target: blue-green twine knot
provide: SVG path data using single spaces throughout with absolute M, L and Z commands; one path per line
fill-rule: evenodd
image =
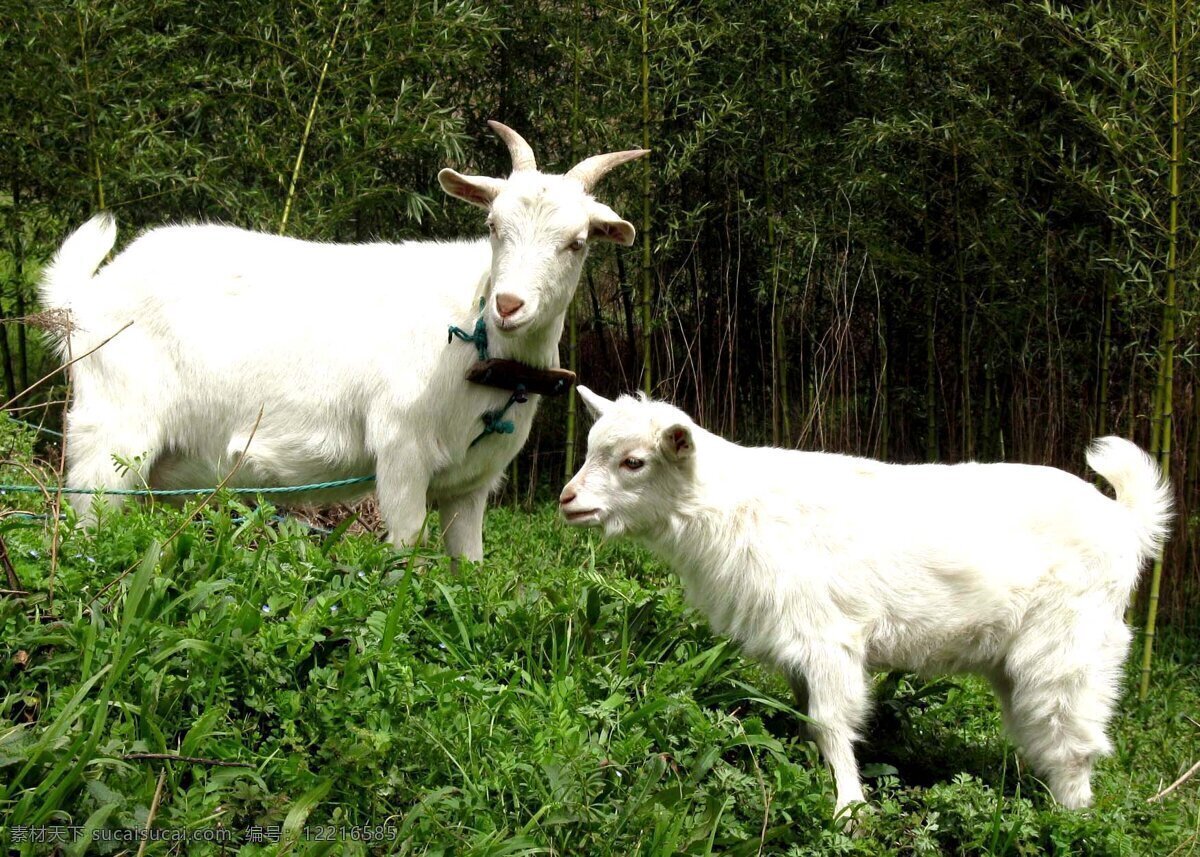
M 514 404 L 525 403 L 527 399 L 524 385 L 518 384 L 515 390 L 502 408 L 488 411 L 481 415 L 481 419 L 484 425 L 484 429 L 472 442 L 470 446 L 474 446 L 485 437 L 491 434 L 515 434 L 515 423 L 511 420 L 504 419 L 505 414 Z
M 515 432 L 515 425 L 513 421 L 509 420 L 499 419 L 499 415 L 493 412 L 489 412 L 483 416 L 483 420 L 485 427 L 485 434 L 511 434 Z
M 482 297 L 479 304 L 480 314 L 476 321 L 473 332 L 469 334 L 456 326 L 450 325 L 448 329 L 448 344 L 456 337 L 461 341 L 476 345 L 479 361 L 486 361 L 488 357 L 488 343 L 486 326 L 483 314 L 484 301 Z

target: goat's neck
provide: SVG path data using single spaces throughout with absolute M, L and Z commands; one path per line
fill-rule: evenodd
M 514 360 L 538 368 L 557 368 L 559 364 L 559 347 L 565 320 L 565 314 L 560 314 L 536 328 L 523 329 L 517 337 L 504 336 L 496 330 L 490 319 L 485 315 L 488 334 L 489 357 Z
M 753 514 L 754 498 L 740 496 L 737 489 L 744 479 L 744 473 L 736 460 L 736 446 L 704 431 L 694 476 L 676 492 L 672 505 L 653 526 L 637 536 L 658 557 L 674 567 L 685 579 L 697 575 L 719 574 L 730 563 L 730 554 L 740 549 L 740 544 L 729 540 L 744 530 L 745 522 L 739 519 Z

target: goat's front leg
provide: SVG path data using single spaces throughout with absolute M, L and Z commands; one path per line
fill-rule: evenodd
M 863 663 L 844 648 L 833 644 L 825 644 L 813 649 L 799 671 L 805 676 L 808 690 L 808 713 L 811 719 L 808 727 L 820 751 L 832 770 L 836 789 L 835 813 L 839 814 L 852 803 L 864 801 L 853 747 L 868 707 L 868 692 Z
M 455 560 L 462 557 L 474 562 L 480 562 L 483 558 L 482 529 L 488 491 L 486 487 L 468 494 L 438 501 L 445 551 Z
M 429 480 L 427 469 L 416 450 L 407 447 L 392 449 L 378 457 L 376 465 L 376 486 L 381 515 L 388 529 L 388 541 L 397 548 L 414 546 L 422 540 L 427 514 L 426 500 Z

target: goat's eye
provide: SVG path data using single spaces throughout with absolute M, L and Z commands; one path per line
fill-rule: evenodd
M 496 223 L 492 221 L 488 221 L 487 223 L 490 235 L 496 237 L 498 233 Z
M 582 238 L 575 238 L 567 247 L 567 249 L 573 252 L 578 252 L 584 248 L 586 241 Z
M 644 460 L 634 457 L 626 457 L 621 463 L 621 467 L 628 470 L 633 471 L 641 469 L 645 464 Z

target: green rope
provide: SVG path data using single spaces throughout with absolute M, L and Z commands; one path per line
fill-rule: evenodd
M 449 343 L 456 337 L 461 341 L 473 344 L 477 347 L 478 358 L 481 362 L 488 360 L 488 342 L 486 326 L 483 313 L 485 299 L 481 296 L 479 304 L 480 314 L 475 323 L 474 332 L 470 334 L 454 325 L 449 325 L 447 342 Z
M 331 535 L 332 531 L 309 523 L 304 521 L 279 514 L 273 514 L 269 522 L 278 524 L 290 520 L 295 521 L 305 527 L 310 531 L 324 535 Z M 50 520 L 52 516 L 45 514 L 37 514 L 25 512 L 14 512 L 10 516 L 28 520 Z M 230 519 L 235 526 L 246 522 L 246 517 L 238 515 Z M 58 514 L 58 520 L 66 520 L 67 514 Z
M 484 426 L 483 430 L 468 446 L 473 447 L 489 434 L 512 434 L 516 431 L 514 422 L 502 418 L 514 404 L 524 403 L 528 400 L 523 385 L 518 384 L 512 395 L 502 408 L 486 411 L 480 416 Z M 481 297 L 479 303 L 480 314 L 476 321 L 473 333 L 469 334 L 454 325 L 449 326 L 448 343 L 457 338 L 461 341 L 475 345 L 478 353 L 478 360 L 482 362 L 488 360 L 488 344 L 487 331 L 483 312 L 485 305 L 485 298 Z
M 10 421 L 30 428 L 42 433 L 60 438 L 64 436 L 62 433 L 33 423 L 18 419 L 10 415 L 9 418 Z
M 0 495 L 8 493 L 53 493 L 86 495 L 93 494 L 128 496 L 181 496 L 207 494 L 217 491 L 216 487 L 175 489 L 112 489 L 48 488 L 44 489 L 39 486 L 16 484 L 0 484 Z M 374 481 L 376 477 L 372 475 L 296 486 L 274 487 L 252 487 L 246 488 L 232 487 L 220 489 L 238 495 L 277 494 L 297 493 L 346 486 Z
M 470 443 L 471 448 L 489 434 L 512 434 L 516 431 L 514 421 L 503 419 L 504 415 L 515 404 L 527 402 L 524 385 L 518 384 L 515 390 L 505 405 L 499 409 L 487 411 L 481 416 L 485 429 Z
M 153 489 L 89 489 L 64 487 L 51 489 L 33 485 L 15 484 L 0 484 L 0 494 L 13 493 L 26 493 L 39 494 L 43 492 L 82 495 L 97 494 L 127 496 L 183 496 L 213 493 L 217 488 Z M 272 487 L 228 488 L 222 489 L 234 494 L 243 495 L 272 494 L 286 494 L 340 487 L 374 481 L 376 477 L 372 475 L 296 486 Z M 11 421 L 56 437 L 63 437 L 62 433 L 9 416 Z

